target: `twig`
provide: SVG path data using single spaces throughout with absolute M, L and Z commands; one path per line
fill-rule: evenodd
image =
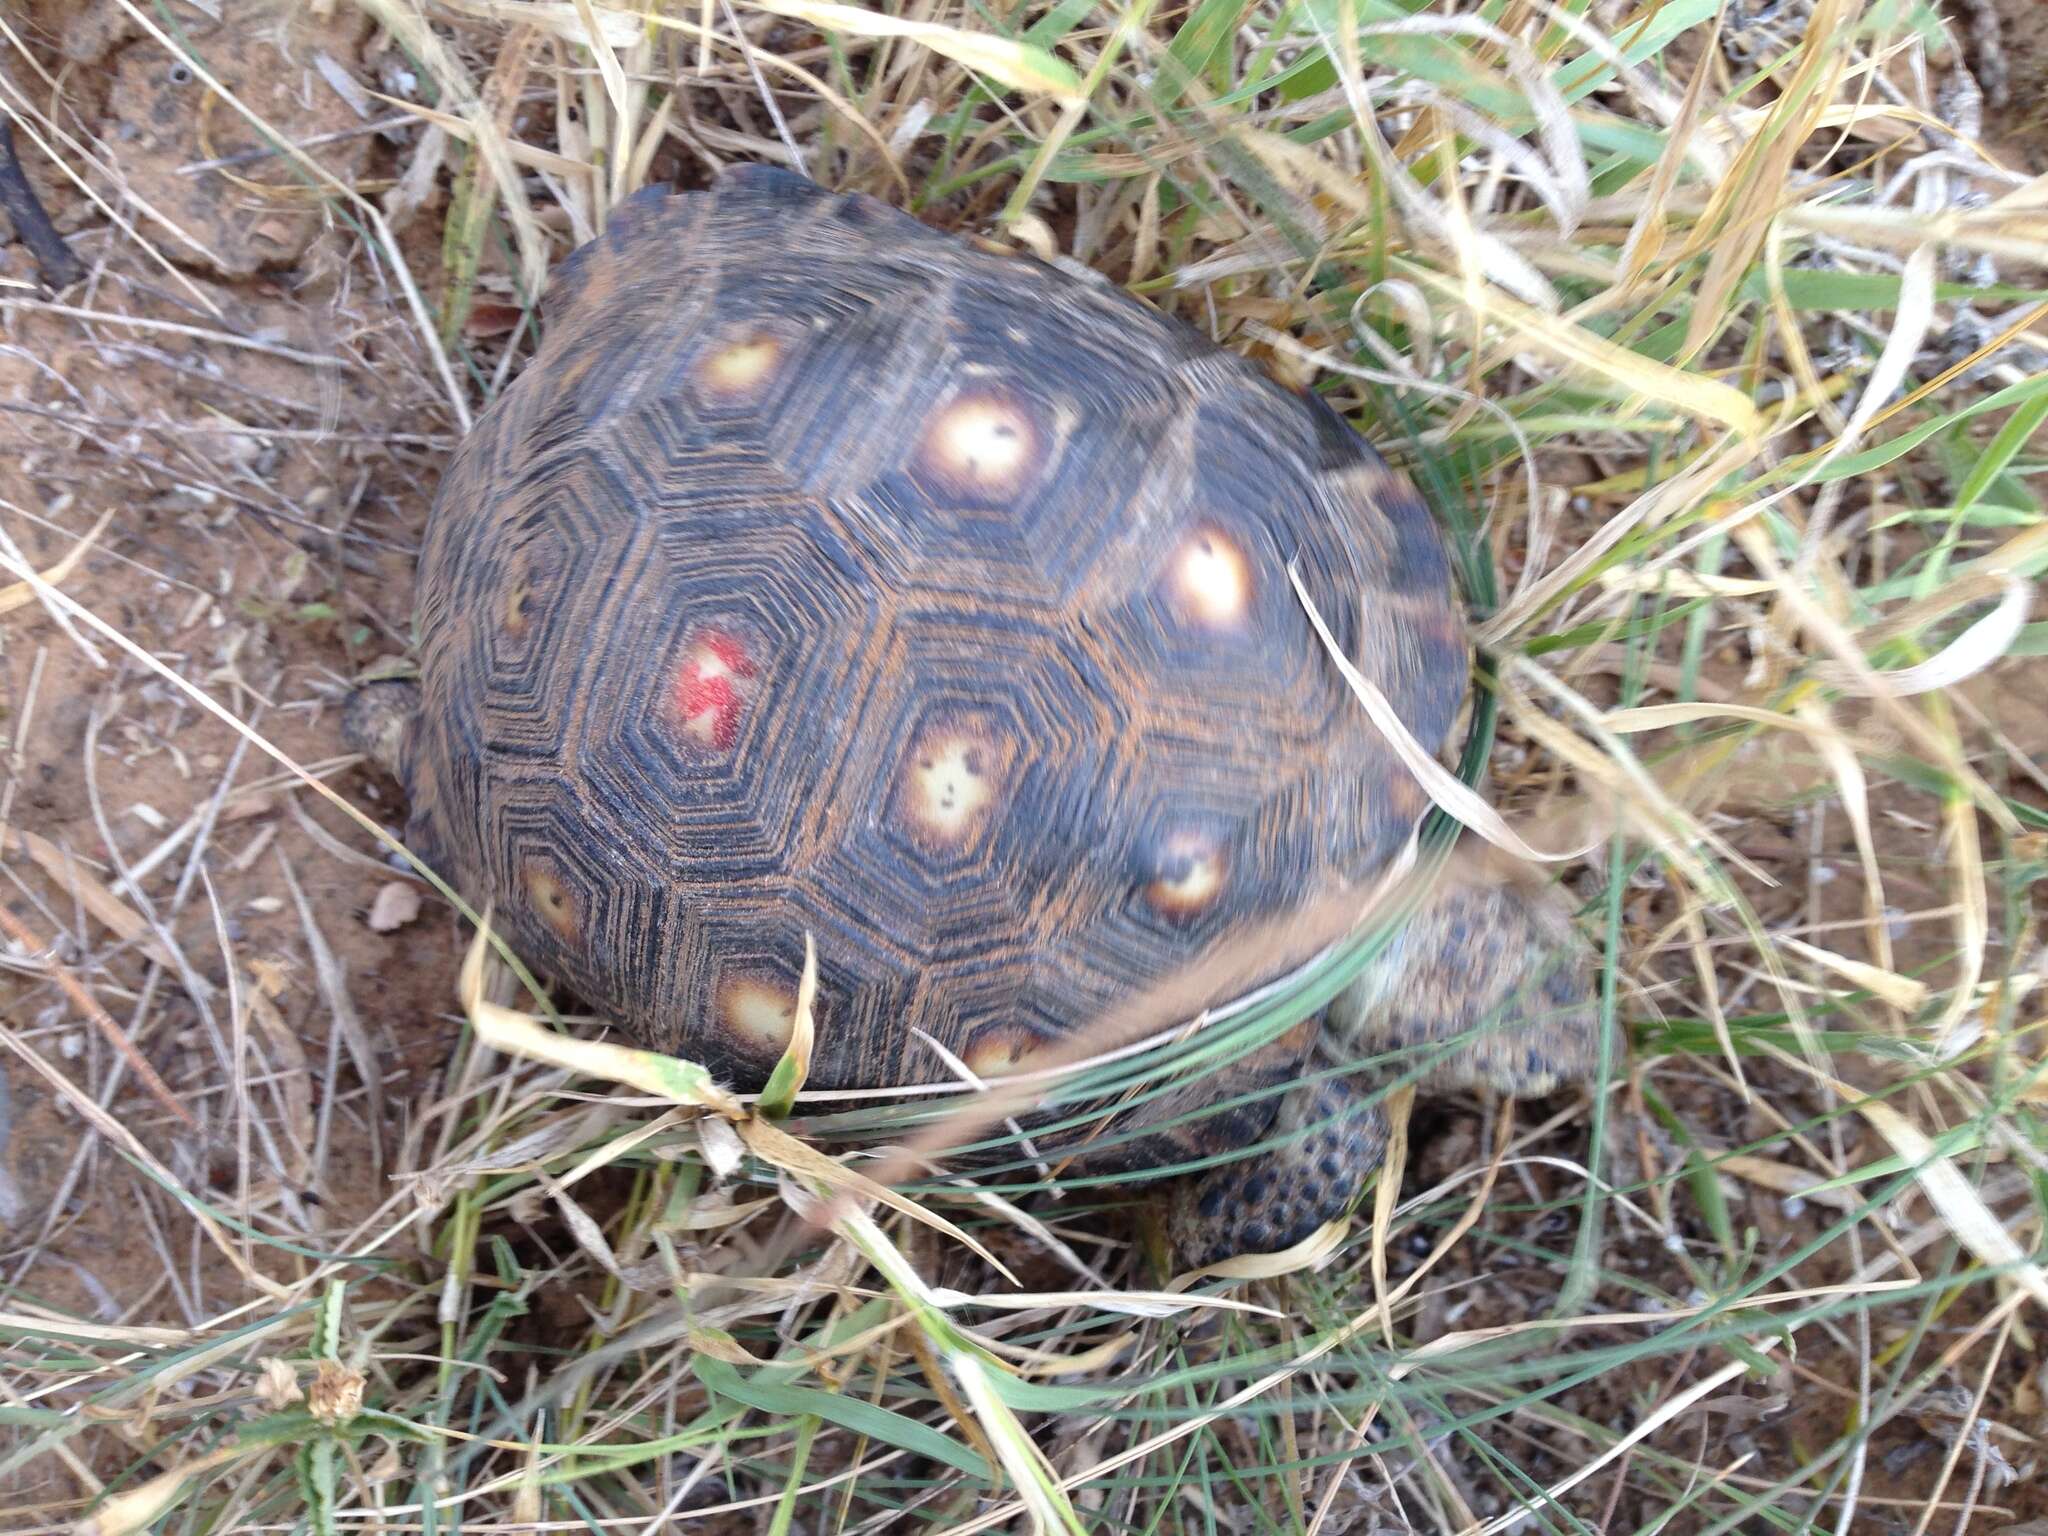
M 82 309 L 59 304 L 25 300 L 0 300 L 0 308 L 21 309 L 62 316 L 83 321 L 187 337 L 201 341 L 260 353 L 313 368 L 330 369 L 344 366 L 344 359 L 314 354 L 226 331 L 120 313 Z
M 109 1016 L 77 978 L 53 955 L 48 962 L 51 974 L 80 1010 L 127 1060 L 152 1095 L 177 1118 L 197 1133 L 201 1128 L 117 1023 Z M 9 937 L 31 954 L 47 949 L 4 905 L 0 905 L 0 927 L 4 927 Z
M 421 119 L 413 113 L 399 113 L 350 127 L 316 135 L 295 141 L 290 148 L 299 150 L 400 128 L 421 126 Z M 191 162 L 177 168 L 177 175 L 188 176 L 219 169 L 230 168 L 277 156 L 287 151 L 267 145 L 212 159 Z
M 15 149 L 12 118 L 0 114 L 0 204 L 12 220 L 17 235 L 33 254 L 44 286 L 51 292 L 59 291 L 78 281 L 84 274 L 83 267 L 49 217 L 24 172 Z

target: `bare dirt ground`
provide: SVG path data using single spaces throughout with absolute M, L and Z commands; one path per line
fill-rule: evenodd
M 123 238 L 44 154 L 22 145 L 28 175 L 91 277 L 56 306 L 38 297 L 36 265 L 23 244 L 0 246 L 0 494 L 7 532 L 32 564 L 47 570 L 107 519 L 64 589 L 161 665 L 208 692 L 308 770 L 372 812 L 387 791 L 353 765 L 335 730 L 337 691 L 363 667 L 405 647 L 412 553 L 439 465 L 455 440 L 446 402 L 422 391 L 418 333 L 356 236 L 261 163 L 238 185 L 185 167 L 254 149 L 257 136 L 222 110 L 200 111 L 201 87 L 153 41 L 50 5 L 30 25 L 82 136 L 108 145 L 144 239 Z M 23 932 L 9 944 L 8 1015 L 31 1048 L 90 1086 L 145 1143 L 193 1149 L 193 1126 L 216 1140 L 214 1161 L 231 1176 L 239 1127 L 220 1072 L 223 1048 L 237 1055 L 256 1100 L 287 1109 L 259 1160 L 285 1198 L 318 1200 L 337 1232 L 379 1195 L 376 1159 L 447 1052 L 458 938 L 438 902 L 389 932 L 368 922 L 381 891 L 405 885 L 362 831 L 128 650 L 28 603 L 8 623 L 5 663 L 7 906 Z M 7 1281 L 87 1317 L 205 1316 L 223 1260 L 195 1253 L 175 1294 L 165 1294 L 163 1258 L 133 1208 L 97 1197 L 110 1153 L 17 1062 L 5 1063 L 7 1218 Z M 349 131 L 326 155 L 349 176 L 396 156 L 321 75 L 320 57 L 376 81 L 355 12 L 337 25 L 207 54 L 293 140 Z M 145 1091 L 60 985 L 60 970 L 91 978 L 116 1027 L 170 1089 L 171 1104 Z M 314 932 L 333 960 L 324 977 L 311 957 Z
M 224 1192 L 254 1169 L 238 1208 L 308 1210 L 307 1243 L 345 1235 L 388 1194 L 384 1172 L 432 1092 L 458 1031 L 454 985 L 464 939 L 451 914 L 329 803 L 166 680 L 165 669 L 203 689 L 333 789 L 374 814 L 391 808 L 388 787 L 347 755 L 336 726 L 347 682 L 405 648 L 414 556 L 435 480 L 460 431 L 395 276 L 348 224 L 260 159 L 219 167 L 261 142 L 112 7 L 47 0 L 18 20 L 43 73 L 11 67 L 9 88 L 55 102 L 72 146 L 20 145 L 29 178 L 91 275 L 52 304 L 26 245 L 0 244 L 0 531 L 41 571 L 91 540 L 62 590 L 117 628 L 124 642 L 23 601 L 0 630 L 0 809 L 9 929 L 0 1006 L 20 1042 L 179 1172 L 203 1171 Z M 85 1320 L 196 1325 L 243 1285 L 242 1267 L 279 1261 L 164 1230 L 108 1135 L 95 1133 L 16 1054 L 0 1059 L 0 1285 Z M 358 187 L 393 186 L 415 162 L 417 130 L 373 130 L 385 109 L 334 84 L 402 91 L 402 62 L 348 10 L 337 21 L 196 41 L 235 92 Z M 1722 829 L 1736 851 L 1783 878 L 1757 901 L 1762 919 L 1853 926 L 1861 919 L 1852 831 L 1843 817 L 1782 811 L 1788 766 L 1759 763 L 1757 803 L 1729 802 Z M 1713 1425 L 1714 1434 L 1799 1446 L 1804 1416 L 1839 1419 L 1856 1348 L 1845 1335 L 1838 1359 L 1808 1352 L 1775 1377 L 1769 1415 Z M 2005 0 L 2012 98 L 1993 131 L 2043 170 L 2047 5 Z M 1947 1447 L 1938 1422 L 1913 1420 L 1885 1431 L 1864 1486 L 1872 1509 L 1907 1518 Z M 1744 1112 L 1704 1064 L 1691 1114 L 1734 1146 L 1832 1108 L 1788 1076 L 1773 1109 Z M 1972 684 L 2019 754 L 2048 755 L 2048 707 L 2008 669 Z M 1829 1208 L 1760 1187 L 1737 1192 L 1762 1246 L 1788 1252 L 1817 1239 Z M 1418 1125 L 1420 1183 L 1467 1166 L 1492 1135 L 1478 1115 L 1457 1107 Z M 1643 1115 L 1625 1123 L 1617 1175 L 1665 1191 L 1680 1150 Z M 1689 1271 L 1645 1230 L 1617 1232 L 1605 1266 L 1683 1295 Z M 430 305 L 439 271 L 439 205 L 431 200 L 399 232 Z M 1577 1395 L 1574 1411 L 1607 1424 L 1644 1411 L 1643 1384 L 1621 1375 Z M 1647 946 L 1672 923 L 1670 894 L 1649 884 L 1629 896 L 1626 932 Z M 1893 899 L 1936 913 L 1949 898 L 1940 867 L 1891 869 Z M 59 168 L 89 142 L 109 148 L 88 185 L 125 192 L 109 215 Z M 1485 1267 L 1514 1296 L 1516 1255 L 1489 1250 L 1440 1275 L 1440 1299 Z M 1946 927 L 1900 927 L 1901 971 L 1948 953 Z M 5 1493 L 24 1505 L 72 1498 L 47 1465 Z M 2043 1423 L 2039 1384 L 2024 1381 L 2000 1404 L 2030 1434 Z M 1837 1155 L 1855 1165 L 1885 1152 L 1869 1129 L 1849 1123 Z M 1731 646 L 1707 671 L 1733 691 L 1750 657 Z M 2039 1487 L 2000 1495 L 2017 1518 L 2048 1515 Z M 1418 1333 L 1487 1324 L 1484 1308 L 1417 1323 Z M 1805 1273 L 1811 1285 L 1848 1272 L 1840 1251 Z M 484 290 L 506 291 L 502 261 L 486 255 Z M 1686 1242 L 1705 1255 L 1710 1234 L 1681 1217 Z M 1688 985 L 1690 959 L 1672 947 L 1672 985 Z M 82 981 L 107 1013 L 96 1020 L 77 1004 Z M 1567 1462 L 1524 1451 L 1539 1479 Z M 1663 961 L 1646 954 L 1640 981 L 1654 988 Z M 1924 815 L 1901 798 L 1878 816 Z M 1942 1323 L 1964 1327 L 1974 1299 Z

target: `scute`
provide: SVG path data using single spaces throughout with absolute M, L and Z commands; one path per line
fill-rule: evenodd
M 540 353 L 464 442 L 436 501 L 422 552 L 417 633 L 424 706 L 406 753 L 415 827 L 470 901 L 491 904 L 525 959 L 647 1044 L 701 1059 L 747 1086 L 766 1076 L 810 932 L 820 963 L 815 1086 L 875 1086 L 951 1076 L 915 1029 L 971 1061 L 1014 1062 L 1331 881 L 1368 882 L 1408 834 L 1424 802 L 1318 643 L 1288 580 L 1292 566 L 1338 639 L 1427 747 L 1442 744 L 1464 693 L 1465 664 L 1442 541 L 1414 492 L 1336 415 L 1116 289 L 935 231 L 873 200 L 836 196 L 788 173 L 753 166 L 700 193 L 640 192 L 558 270 Z

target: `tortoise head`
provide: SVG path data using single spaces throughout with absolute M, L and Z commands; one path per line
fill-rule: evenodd
M 406 737 L 419 708 L 421 692 L 418 684 L 410 679 L 381 679 L 364 684 L 348 694 L 339 725 L 346 745 L 402 784 L 407 783 L 403 765 Z

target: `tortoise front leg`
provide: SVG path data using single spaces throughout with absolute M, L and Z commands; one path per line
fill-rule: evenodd
M 1167 1221 L 1174 1268 L 1180 1272 L 1241 1255 L 1279 1252 L 1300 1242 L 1348 1210 L 1384 1156 L 1388 1126 L 1379 1105 L 1348 1077 L 1328 1077 L 1302 1084 L 1282 1098 L 1278 1114 L 1261 1141 L 1274 1143 L 1265 1150 L 1177 1181 Z
M 1490 861 L 1455 863 L 1376 961 L 1325 1013 L 1316 1055 L 1341 1060 L 1387 1057 L 1370 1076 L 1329 1077 L 1304 1083 L 1284 1098 L 1270 1133 L 1252 1139 L 1280 1144 L 1181 1182 L 1170 1216 L 1177 1265 L 1191 1268 L 1240 1254 L 1274 1252 L 1290 1247 L 1350 1208 L 1385 1154 L 1386 1123 L 1371 1095 L 1371 1083 L 1413 1075 L 1423 1090 L 1487 1089 L 1517 1097 L 1537 1097 L 1593 1076 L 1600 1058 L 1600 1020 L 1591 955 L 1553 892 L 1524 884 Z
M 1329 1008 L 1326 1025 L 1331 1047 L 1348 1056 L 1401 1052 L 1388 1067 L 1402 1075 L 1417 1074 L 1422 1091 L 1489 1090 L 1515 1097 L 1537 1097 L 1592 1078 L 1602 1054 L 1595 956 L 1573 924 L 1560 892 L 1492 852 L 1460 850 L 1433 889 L 1369 970 Z

